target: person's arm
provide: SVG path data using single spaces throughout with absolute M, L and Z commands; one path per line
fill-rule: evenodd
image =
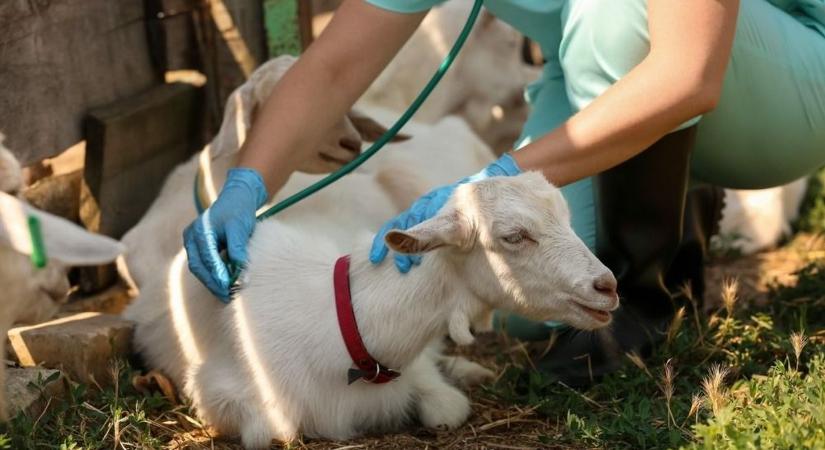
M 387 223 L 374 238 L 370 258 L 373 263 L 380 263 L 388 253 L 384 240 L 385 233 L 392 228 L 407 229 L 433 216 L 446 202 L 457 184 L 500 175 L 513 176 L 524 170 L 539 170 L 554 184 L 561 186 L 598 173 L 628 160 L 689 119 L 713 109 L 720 95 L 725 71 L 730 55 L 738 10 L 738 0 L 648 0 L 648 15 L 651 50 L 642 62 L 585 108 L 549 134 L 515 152 L 505 155 L 479 173 L 450 185 L 437 188 L 415 202 L 409 209 Z M 406 272 L 420 260 L 416 256 L 395 254 L 395 264 L 401 272 Z
M 648 5 L 648 23 L 651 45 L 650 52 L 642 62 L 590 104 L 557 129 L 512 154 L 521 170 L 540 170 L 554 184 L 561 186 L 604 171 L 633 157 L 688 119 L 714 109 L 719 98 L 733 40 L 739 4 L 739 0 L 693 0 L 689 1 L 649 0 Z
M 270 194 L 280 189 L 301 161 L 311 157 L 326 132 L 340 120 L 412 34 L 426 13 L 402 14 L 385 11 L 360 0 L 347 0 L 338 10 L 329 26 L 282 78 L 259 111 L 241 151 L 238 167 L 229 170 L 226 180 L 215 202 L 183 231 L 189 270 L 221 301 L 230 301 L 231 274 L 220 253 L 225 247 L 228 259 L 237 265 L 244 266 L 248 259 L 246 246 L 256 224 L 255 213 L 266 201 Z
M 320 139 L 350 108 L 414 32 L 426 13 L 406 14 L 393 13 L 371 5 L 362 0 L 347 0 L 338 9 L 329 25 L 278 83 L 260 111 L 243 146 L 239 166 L 255 169 L 261 174 L 269 192 L 277 191 L 302 160 L 320 143 Z

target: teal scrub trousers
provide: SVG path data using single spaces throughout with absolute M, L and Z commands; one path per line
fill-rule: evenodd
M 763 188 L 784 184 L 811 172 L 825 163 L 825 0 L 741 0 L 734 43 L 720 101 L 714 111 L 686 122 L 682 127 L 699 123 L 696 146 L 692 153 L 691 172 L 693 180 L 731 188 Z M 486 8 L 539 44 L 547 60 L 540 80 L 527 87 L 526 96 L 532 110 L 516 148 L 540 138 L 586 106 L 639 63 L 649 52 L 646 0 L 485 0 Z M 591 249 L 595 249 L 595 214 L 591 178 L 562 187 L 562 191 L 569 202 L 574 230 Z M 445 0 L 366 0 L 374 5 L 397 12 L 420 12 Z

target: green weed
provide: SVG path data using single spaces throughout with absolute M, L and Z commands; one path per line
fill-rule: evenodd
M 808 189 L 802 203 L 800 210 L 800 215 L 795 225 L 799 231 L 814 233 L 825 233 L 825 168 L 822 168 L 810 177 Z
M 137 448 L 161 448 L 168 444 L 174 435 L 183 431 L 202 428 L 198 422 L 190 416 L 186 407 L 174 407 L 159 393 L 148 396 L 136 392 L 130 382 L 133 371 L 121 361 L 112 367 L 112 382 L 109 387 L 100 388 L 69 382 L 63 399 L 51 399 L 40 415 L 19 414 L 11 420 L 6 434 L 0 434 L 0 447 L 18 450 L 31 449 L 62 449 Z M 40 380 L 30 385 L 30 389 L 42 389 L 50 380 Z

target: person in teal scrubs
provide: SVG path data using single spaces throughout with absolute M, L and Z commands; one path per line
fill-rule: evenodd
M 825 0 L 485 0 L 485 8 L 540 45 L 546 60 L 541 79 L 527 88 L 526 97 L 533 109 L 514 151 L 481 174 L 508 175 L 535 169 L 561 188 L 571 208 L 574 231 L 616 273 L 622 304 L 610 329 L 597 333 L 577 333 L 560 329 L 555 346 L 538 367 L 570 383 L 585 384 L 617 367 L 626 351 L 646 352 L 660 339 L 674 312 L 674 295 L 688 281 L 697 297 L 703 292 L 702 262 L 721 207 L 720 188 L 764 188 L 792 181 L 825 164 Z M 239 167 L 232 171 L 217 201 L 184 234 L 190 268 L 217 296 L 228 295 L 228 276 L 217 251 L 227 246 L 230 258 L 243 264 L 245 244 L 254 226 L 254 209 L 283 183 L 317 143 L 319 129 L 332 126 L 354 103 L 416 29 L 428 9 L 445 0 L 345 0 L 329 26 L 279 83 L 264 106 L 243 147 Z M 433 214 L 452 191 L 449 185 L 422 199 L 387 226 L 409 227 Z M 546 338 L 554 327 L 510 316 L 502 321 L 509 333 L 527 339 Z M 378 235 L 374 262 L 384 259 Z M 411 259 L 395 263 L 403 270 L 411 270 Z

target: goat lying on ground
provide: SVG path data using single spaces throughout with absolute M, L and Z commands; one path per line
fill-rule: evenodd
M 181 247 L 181 236 L 184 229 L 197 215 L 192 196 L 194 178 L 199 174 L 205 203 L 213 201 L 224 183 L 226 171 L 236 164 L 239 150 L 254 119 L 255 112 L 267 97 L 283 74 L 296 59 L 285 55 L 266 63 L 256 70 L 245 84 L 237 89 L 229 98 L 222 127 L 211 143 L 199 153 L 170 173 L 158 197 L 141 220 L 123 236 L 122 241 L 127 249 L 124 261 L 119 261 L 119 269 L 125 278 L 131 278 L 139 288 L 166 278 L 167 270 Z M 447 117 L 432 125 L 411 122 L 404 129 L 413 139 L 392 142 L 363 168 L 347 177 L 350 181 L 328 187 L 346 196 L 360 191 L 364 203 L 376 201 L 369 210 L 374 212 L 374 217 L 355 218 L 361 226 L 379 227 L 382 221 L 405 208 L 416 198 L 435 186 L 450 183 L 479 170 L 494 160 L 492 152 L 459 117 Z M 377 107 L 366 107 L 368 115 L 353 111 L 330 132 L 318 152 L 320 156 L 305 163 L 301 170 L 314 173 L 333 170 L 359 153 L 362 139 L 371 140 L 376 138 L 397 118 L 397 114 Z M 318 180 L 319 176 L 296 173 L 282 189 L 274 195 L 270 204 L 296 192 Z M 317 215 L 319 210 L 303 201 L 289 210 L 288 214 Z M 336 227 L 326 226 L 327 231 L 335 232 Z M 344 232 L 350 229 L 344 224 L 340 229 Z M 399 176 L 401 170 L 412 176 Z M 375 115 L 382 124 L 371 119 Z M 388 194 L 390 202 L 384 202 Z M 326 217 L 334 217 L 329 211 Z
M 486 322 L 493 309 L 507 309 L 537 320 L 561 320 L 580 328 L 593 329 L 607 325 L 618 302 L 615 279 L 575 235 L 569 223 L 569 213 L 561 193 L 534 172 L 510 178 L 498 178 L 459 186 L 451 200 L 437 216 L 405 232 L 395 231 L 387 235 L 388 244 L 397 252 L 430 252 L 421 265 L 406 276 L 398 273 L 392 264 L 373 265 L 366 261 L 372 234 L 364 229 L 352 248 L 344 249 L 327 239 L 274 219 L 259 224 L 249 246 L 250 261 L 241 289 L 228 307 L 219 303 L 191 276 L 183 277 L 180 285 L 170 287 L 169 303 L 135 302 L 126 315 L 138 323 L 134 340 L 151 366 L 167 372 L 192 401 L 200 417 L 224 434 L 240 434 L 246 448 L 268 447 L 272 438 L 290 442 L 300 434 L 344 440 L 368 430 L 387 430 L 417 417 L 427 427 L 457 427 L 465 421 L 470 411 L 468 398 L 446 380 L 437 367 L 438 353 L 431 345 L 447 333 L 460 345 L 472 343 L 471 325 Z M 353 364 L 342 339 L 334 306 L 332 269 L 335 259 L 352 250 L 350 273 L 353 310 L 365 346 L 378 361 L 403 373 L 397 380 L 383 385 L 347 384 L 347 371 Z
M 5 355 L 6 336 L 9 329 L 16 322 L 36 323 L 47 320 L 57 312 L 57 302 L 67 295 L 70 286 L 66 277 L 66 265 L 87 265 L 108 263 L 115 259 L 123 250 L 121 245 L 112 239 L 87 232 L 78 226 L 63 219 L 33 208 L 6 192 L 15 193 L 21 189 L 22 178 L 19 164 L 10 152 L 2 146 L 2 135 L 0 135 L 0 223 L 0 285 L 4 291 L 0 303 L 0 355 Z M 44 268 L 35 268 L 30 258 L 32 246 L 28 225 L 29 216 L 36 217 L 39 221 L 48 263 Z M 5 364 L 0 364 L 0 423 L 8 418 L 5 400 Z

